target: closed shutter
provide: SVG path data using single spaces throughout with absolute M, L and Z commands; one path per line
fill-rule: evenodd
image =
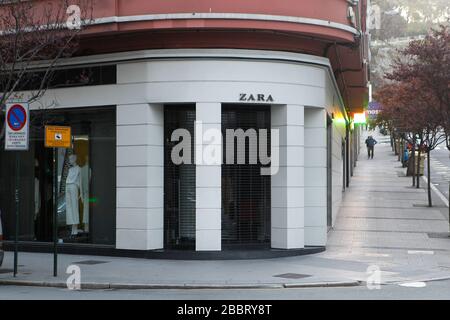
M 194 147 L 194 135 L 195 105 L 166 105 L 164 112 L 164 208 L 164 234 L 165 248 L 170 249 L 191 249 L 195 248 L 195 239 L 196 179 L 196 171 L 193 157 Z M 191 138 L 191 164 L 184 164 L 176 165 L 172 160 L 171 155 L 173 147 L 183 140 L 171 142 L 172 132 L 177 129 L 186 129 L 190 132 Z
M 271 181 L 270 176 L 261 176 L 261 165 L 258 157 L 257 164 L 249 164 L 249 139 L 246 139 L 245 156 L 245 164 L 237 164 L 237 160 L 241 155 L 235 141 L 234 154 L 234 164 L 226 164 L 227 137 L 225 129 L 255 129 L 258 134 L 258 129 L 267 129 L 268 143 L 267 149 L 270 153 L 270 106 L 222 105 L 222 132 L 224 139 L 224 162 L 222 166 L 222 243 L 225 248 L 235 245 L 241 246 L 246 245 L 268 244 L 270 240 Z M 257 155 L 259 155 L 259 145 L 257 141 Z

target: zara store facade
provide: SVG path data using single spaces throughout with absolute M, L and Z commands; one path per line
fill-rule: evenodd
M 65 67 L 96 65 L 116 65 L 116 83 L 48 90 L 41 103 L 55 106 L 55 110 L 85 112 L 91 110 L 97 115 L 115 112 L 114 129 L 115 148 L 101 149 L 90 148 L 89 158 L 95 158 L 98 152 L 115 162 L 115 166 L 94 177 L 99 180 L 115 178 L 113 189 L 102 197 L 111 205 L 91 214 L 110 217 L 108 244 L 118 249 L 147 251 L 165 249 L 205 251 L 225 251 L 232 248 L 295 249 L 326 246 L 328 228 L 334 223 L 345 187 L 345 150 L 348 119 L 328 59 L 310 55 L 260 50 L 218 49 L 171 49 L 167 50 L 148 50 L 81 57 L 65 60 Z M 204 129 L 217 129 L 224 133 L 226 129 L 279 129 L 279 146 L 272 145 L 271 151 L 279 153 L 279 168 L 277 174 L 265 176 L 260 175 L 261 165 L 174 164 L 170 159 L 173 129 L 186 128 L 195 138 L 194 121 L 201 121 Z M 193 138 L 191 142 L 193 150 L 206 147 Z M 88 199 L 96 199 L 96 194 L 90 194 Z M 32 111 L 39 105 L 31 105 Z

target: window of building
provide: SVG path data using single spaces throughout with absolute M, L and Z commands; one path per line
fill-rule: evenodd
M 259 160 L 257 164 L 249 164 L 249 139 L 246 139 L 245 156 L 245 164 L 237 164 L 238 150 L 235 140 L 234 157 L 234 164 L 226 164 L 226 146 L 224 142 L 224 161 L 222 167 L 222 245 L 225 249 L 237 246 L 268 245 L 270 241 L 271 184 L 270 176 L 260 174 L 262 165 Z M 256 106 L 226 104 L 222 106 L 222 134 L 226 138 L 226 129 L 241 129 L 245 131 L 249 129 L 267 129 L 268 135 L 268 143 L 267 150 L 270 150 L 270 106 Z
M 102 107 L 100 108 L 80 108 L 64 110 L 49 110 L 44 114 L 31 111 L 32 126 L 29 152 L 19 152 L 20 162 L 20 241 L 30 241 L 51 242 L 53 238 L 53 150 L 44 147 L 44 128 L 42 123 L 71 126 L 73 138 L 73 149 L 57 149 L 58 164 L 57 171 L 58 191 L 57 222 L 58 238 L 60 243 L 81 243 L 115 245 L 116 179 L 116 120 L 114 107 Z M 0 148 L 0 207 L 6 240 L 12 240 L 14 236 L 15 207 L 14 196 L 16 168 L 15 163 L 15 152 L 9 152 Z
M 16 89 L 18 91 L 39 90 L 45 76 L 47 80 L 42 88 L 46 89 L 47 88 L 52 89 L 72 87 L 117 84 L 117 70 L 116 65 L 105 65 L 103 66 L 93 66 L 56 68 L 46 75 L 46 70 L 38 71 L 30 71 L 21 76 L 21 80 Z

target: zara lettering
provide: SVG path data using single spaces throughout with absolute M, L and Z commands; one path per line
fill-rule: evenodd
M 258 94 L 253 94 L 241 93 L 239 96 L 239 101 L 252 102 L 274 102 L 272 95 Z

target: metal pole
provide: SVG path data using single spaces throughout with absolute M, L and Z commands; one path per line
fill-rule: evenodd
M 54 277 L 57 277 L 57 207 L 58 199 L 57 195 L 58 191 L 58 182 L 57 175 L 58 171 L 57 168 L 58 162 L 56 148 L 53 148 L 53 190 L 54 188 L 53 197 L 53 206 L 54 204 L 53 213 L 53 242 L 54 256 L 53 273 Z
M 18 272 L 18 249 L 19 227 L 19 194 L 20 186 L 19 188 L 20 178 L 20 163 L 19 152 L 16 152 L 16 173 L 15 194 L 15 204 L 16 208 L 15 227 L 14 251 L 14 277 L 16 277 Z

